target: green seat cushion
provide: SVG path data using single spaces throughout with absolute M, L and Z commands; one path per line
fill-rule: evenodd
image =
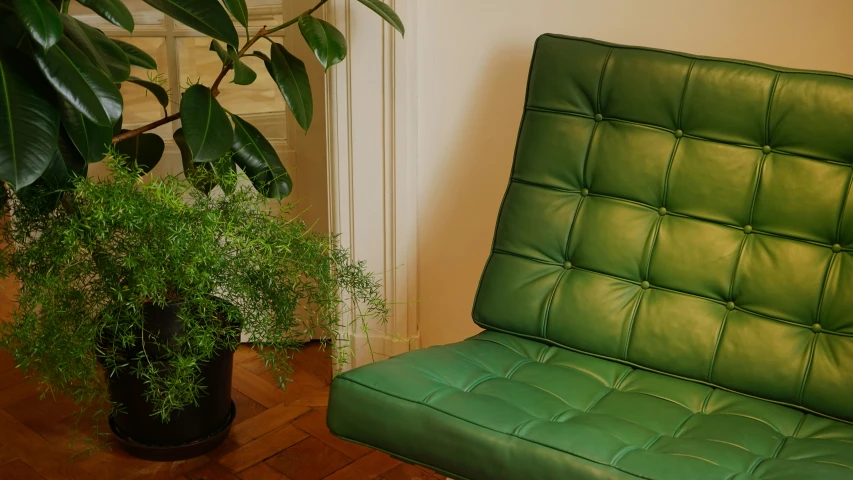
M 701 384 L 635 368 L 616 362 L 498 332 L 485 332 L 463 342 L 416 351 L 344 373 L 333 382 L 328 421 L 333 433 L 429 466 L 462 479 L 555 479 L 754 480 L 853 479 L 853 426 L 803 412 L 799 410 Z

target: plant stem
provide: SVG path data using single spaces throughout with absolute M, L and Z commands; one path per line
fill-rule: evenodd
M 301 15 L 296 17 L 278 26 L 271 28 L 267 33 L 273 33 L 277 31 L 287 27 L 297 22 Z M 320 0 L 319 3 L 310 9 L 305 11 L 302 15 L 309 15 L 316 11 L 325 4 L 329 0 Z
M 70 4 L 70 0 L 63 0 L 61 4 L 61 13 L 66 14 L 68 13 Z
M 180 118 L 180 113 L 178 112 L 164 118 L 132 130 L 118 134 L 111 139 L 113 144 L 136 136 L 171 122 Z
M 161 119 L 130 131 L 118 134 L 112 138 L 112 144 L 134 137 L 180 118 L 180 112 L 176 112 Z M 238 58 L 243 57 L 249 48 L 261 38 L 267 35 L 283 29 L 297 22 L 301 15 L 289 20 L 275 27 L 268 29 L 264 26 L 251 38 L 247 42 L 238 52 Z M 224 65 L 211 87 L 211 91 L 214 97 L 219 94 L 219 86 L 225 76 L 233 67 L 233 62 Z M 321 0 L 313 7 L 305 11 L 302 15 L 310 15 L 323 6 L 329 0 Z M 67 4 L 71 0 L 63 0 L 63 7 L 67 9 Z
M 180 118 L 180 111 L 161 119 L 130 131 L 118 134 L 112 138 L 112 143 L 116 143 L 136 136 L 171 122 Z M 228 62 L 222 69 L 211 87 L 211 91 L 214 97 L 219 94 L 218 88 L 228 71 L 234 66 Z M 252 46 L 257 40 L 268 33 L 264 26 L 255 34 L 255 36 L 248 40 L 238 53 L 238 57 L 242 57 L 248 48 Z
M 242 47 L 238 53 L 238 59 L 245 55 L 246 51 L 260 38 L 268 34 L 270 32 L 263 26 L 255 35 L 255 36 L 248 40 L 246 44 Z M 225 64 L 211 87 L 212 94 L 216 97 L 219 93 L 218 88 L 224 77 L 231 68 L 233 68 L 233 62 Z

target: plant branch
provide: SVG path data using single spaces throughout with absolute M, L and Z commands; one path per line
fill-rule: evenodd
M 267 33 L 273 33 L 280 30 L 285 28 L 297 22 L 301 15 L 296 17 L 282 24 L 272 28 Z M 305 11 L 302 15 L 309 15 L 316 11 L 325 4 L 329 0 L 320 0 L 319 3 L 310 9 Z
M 112 144 L 134 137 L 163 125 L 170 123 L 180 118 L 180 111 L 161 119 L 138 128 L 114 136 L 112 139 Z M 243 57 L 251 46 L 261 38 L 292 25 L 298 21 L 300 15 L 289 20 L 275 27 L 268 29 L 264 26 L 251 38 L 245 44 L 239 51 L 237 57 L 239 58 Z M 210 89 L 214 97 L 218 96 L 219 92 L 219 87 L 225 76 L 233 67 L 233 62 L 226 62 L 212 85 Z M 313 7 L 305 11 L 302 15 L 310 15 L 323 6 L 329 0 L 321 0 Z
M 113 144 L 136 136 L 176 120 L 180 118 L 180 111 L 161 119 L 138 128 L 117 135 L 112 138 Z M 214 97 L 219 94 L 218 88 L 228 71 L 234 66 L 230 63 L 226 63 L 221 70 L 219 74 L 211 87 L 211 91 Z M 267 34 L 266 29 L 262 27 L 255 36 L 250 39 L 239 52 L 237 56 L 242 57 L 247 49 L 253 45 L 258 39 Z
M 134 137 L 158 127 L 169 123 L 180 118 L 180 113 L 178 112 L 156 121 L 130 131 L 124 132 L 117 135 L 112 138 L 112 143 L 114 144 L 127 139 Z
M 239 51 L 237 56 L 239 58 L 243 57 L 248 49 L 260 38 L 268 34 L 269 32 L 264 25 L 251 39 L 249 39 L 246 43 Z M 219 93 L 218 88 L 224 77 L 231 68 L 233 68 L 233 62 L 225 64 L 211 87 L 212 94 L 216 97 Z

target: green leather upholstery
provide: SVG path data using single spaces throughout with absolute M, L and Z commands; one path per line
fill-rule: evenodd
M 853 132 L 853 79 L 840 75 L 798 71 L 545 34 L 537 41 L 511 180 L 499 215 L 493 247 L 474 304 L 473 319 L 488 331 L 464 342 L 413 352 L 343 374 L 333 382 L 328 421 L 333 433 L 442 470 L 457 478 L 717 480 L 853 479 Z
M 335 433 L 448 472 L 454 479 L 557 479 L 764 480 L 853 479 L 853 426 L 787 407 L 561 348 L 503 333 L 487 332 L 460 343 L 416 351 L 343 374 L 333 381 L 328 423 Z

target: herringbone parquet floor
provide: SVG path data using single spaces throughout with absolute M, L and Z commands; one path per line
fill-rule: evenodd
M 237 406 L 237 417 L 229 437 L 222 446 L 210 454 L 183 462 L 155 463 L 132 458 L 115 446 L 111 450 L 70 458 L 85 446 L 74 426 L 74 416 L 68 399 L 38 400 L 40 394 L 32 382 L 26 381 L 5 353 L 0 352 L 0 480 L 57 479 L 86 480 L 152 479 L 211 480 L 227 479 L 258 480 L 351 480 L 372 479 L 399 480 L 444 478 L 426 469 L 402 463 L 386 454 L 333 437 L 324 424 L 331 372 L 331 362 L 317 344 L 310 344 L 294 358 L 295 371 L 292 384 L 286 391 L 278 390 L 257 356 L 244 345 L 235 354 L 232 396 Z

